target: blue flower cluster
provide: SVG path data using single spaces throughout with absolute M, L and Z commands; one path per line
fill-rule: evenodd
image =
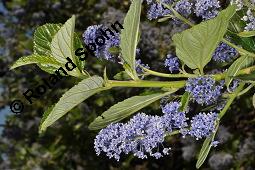
M 219 1 L 215 0 L 196 0 L 195 8 L 195 12 L 198 17 L 202 17 L 205 21 L 206 20 L 216 17 L 219 12 L 220 4 L 219 6 Z
M 92 44 L 93 42 L 96 46 L 96 49 L 94 53 L 96 57 L 101 58 L 103 58 L 107 60 L 114 61 L 116 60 L 116 56 L 109 52 L 109 49 L 113 47 L 119 47 L 120 43 L 120 35 L 117 33 L 113 35 L 109 34 L 108 35 L 109 38 L 105 40 L 105 42 L 102 41 L 101 43 L 105 45 L 100 46 L 100 45 L 94 43 L 97 37 L 103 36 L 103 33 L 100 31 L 105 29 L 107 28 L 102 25 L 94 25 L 88 27 L 83 34 L 84 41 L 86 45 Z M 91 48 L 90 46 L 89 48 Z
M 192 5 L 194 5 L 190 2 L 188 1 L 190 0 L 181 0 L 179 1 L 175 4 L 175 5 L 174 9 L 180 14 L 185 17 L 188 17 L 192 12 Z
M 149 155 L 158 159 L 164 155 L 167 155 L 170 148 L 163 148 L 162 153 L 158 150 L 155 152 L 151 151 L 155 148 L 159 148 L 160 144 L 164 142 L 165 133 L 164 132 L 164 127 L 162 123 L 161 118 L 157 116 L 150 116 L 143 113 L 139 113 L 131 119 L 128 123 L 124 124 L 120 123 L 112 124 L 105 128 L 100 131 L 95 140 L 95 149 L 98 156 L 102 151 L 106 153 L 108 157 L 118 160 L 120 159 L 120 154 L 123 153 L 127 154 L 132 153 L 137 157 L 143 159 L 148 157 Z
M 151 20 L 171 14 L 171 10 L 170 10 L 164 6 L 164 4 L 171 5 L 169 6 L 174 5 L 174 9 L 180 14 L 185 17 L 188 17 L 192 12 L 193 10 L 197 17 L 202 17 L 203 20 L 207 20 L 216 17 L 219 12 L 220 5 L 218 0 L 197 0 L 193 3 L 195 4 L 194 6 L 192 1 L 191 3 L 190 0 L 180 0 L 176 2 L 173 0 L 162 0 L 158 2 L 151 0 L 146 0 L 147 4 L 149 5 L 149 9 L 147 13 L 147 17 Z
M 95 150 L 98 156 L 101 152 L 105 152 L 109 158 L 114 158 L 119 161 L 121 153 L 126 154 L 132 153 L 135 156 L 142 159 L 148 158 L 148 156 L 154 157 L 157 159 L 164 156 L 169 154 L 168 152 L 172 148 L 164 147 L 163 143 L 166 136 L 167 135 L 175 130 L 179 130 L 184 136 L 188 134 L 199 139 L 204 137 L 208 137 L 215 129 L 215 121 L 217 118 L 217 113 L 211 113 L 207 114 L 201 113 L 192 118 L 191 124 L 191 128 L 188 128 L 186 113 L 179 111 L 180 103 L 176 102 L 171 102 L 162 107 L 163 116 L 150 116 L 143 113 L 139 113 L 132 118 L 129 122 L 125 123 L 119 123 L 111 124 L 105 128 L 100 131 L 95 140 Z
M 217 62 L 227 62 L 231 60 L 238 55 L 238 51 L 234 48 L 233 48 L 226 44 L 221 42 L 217 48 L 216 49 L 213 55 L 213 60 Z
M 164 114 L 162 118 L 162 121 L 165 127 L 167 132 L 172 132 L 174 128 L 177 129 L 175 128 L 183 129 L 187 127 L 188 126 L 187 122 L 188 118 L 186 118 L 186 116 L 185 112 L 179 112 L 180 104 L 179 102 L 172 102 L 167 104 L 163 107 L 162 106 L 162 111 Z
M 212 134 L 215 130 L 215 122 L 217 119 L 219 114 L 212 112 L 207 114 L 205 113 L 200 113 L 192 118 L 191 123 L 191 128 L 189 132 L 187 133 L 194 137 L 196 137 L 197 140 L 203 138 L 203 137 L 207 137 Z
M 141 59 L 137 59 L 139 60 L 136 60 L 136 71 L 138 75 L 139 73 L 139 75 L 144 73 L 143 69 L 140 67 L 143 67 L 149 69 L 150 69 L 149 65 L 147 63 L 146 65 L 142 63 Z
M 162 17 L 166 15 L 172 14 L 171 13 L 171 11 L 169 9 L 165 8 L 163 4 L 161 3 L 170 4 L 172 3 L 172 0 L 161 0 L 160 3 L 154 2 L 151 0 L 147 0 L 147 4 L 150 5 L 149 9 L 147 13 L 147 16 L 149 20 L 158 19 L 156 18 Z
M 166 59 L 165 62 L 165 67 L 169 67 L 168 68 L 171 73 L 175 71 L 179 71 L 180 66 L 180 62 L 178 58 L 178 57 L 175 56 L 171 54 L 168 54 Z
M 221 90 L 223 89 L 223 83 L 221 83 L 218 85 L 217 85 L 215 80 L 211 77 L 207 76 L 199 76 L 201 77 L 193 78 L 189 78 L 186 85 L 186 89 L 185 90 L 190 93 L 193 99 L 199 104 L 204 104 L 209 105 L 217 101 L 221 94 Z

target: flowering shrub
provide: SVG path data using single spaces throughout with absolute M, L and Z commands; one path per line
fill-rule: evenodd
M 175 1 L 169 0 L 147 0 L 142 4 L 142 0 L 136 0 L 131 2 L 130 8 L 124 20 L 123 29 L 120 34 L 110 35 L 103 46 L 96 46 L 95 55 L 98 59 L 105 59 L 112 63 L 123 66 L 124 71 L 119 74 L 125 74 L 125 80 L 109 79 L 106 68 L 103 76 L 91 75 L 86 70 L 86 61 L 77 60 L 74 51 L 83 45 L 74 30 L 75 24 L 75 15 L 63 25 L 53 24 L 47 24 L 37 29 L 34 38 L 34 55 L 20 58 L 11 68 L 33 63 L 37 64 L 42 70 L 53 73 L 55 68 L 63 66 L 66 62 L 65 58 L 69 58 L 78 66 L 68 74 L 82 80 L 63 95 L 57 103 L 51 107 L 44 113 L 40 126 L 40 132 L 44 131 L 56 121 L 80 103 L 95 94 L 115 87 L 148 88 L 149 94 L 132 97 L 116 104 L 96 118 L 88 127 L 92 130 L 100 130 L 95 139 L 95 149 L 97 154 L 105 153 L 109 158 L 121 159 L 121 155 L 130 154 L 142 159 L 153 157 L 157 159 L 169 154 L 171 149 L 164 140 L 168 137 L 180 134 L 183 137 L 189 136 L 199 140 L 205 140 L 199 154 L 196 166 L 198 168 L 203 164 L 211 148 L 220 144 L 215 138 L 220 122 L 235 99 L 251 90 L 254 86 L 254 57 L 255 57 L 253 16 L 254 2 L 232 1 L 230 5 L 225 9 L 221 7 L 219 1 L 199 0 L 194 1 L 184 0 Z M 169 53 L 166 57 L 164 64 L 170 73 L 163 73 L 151 70 L 149 66 L 142 63 L 142 57 L 136 58 L 143 49 L 139 48 L 140 35 L 139 30 L 141 11 L 143 4 L 148 8 L 147 17 L 151 21 L 170 22 L 174 24 L 184 23 L 188 28 L 182 32 L 176 33 L 172 38 L 175 48 L 175 54 Z M 162 115 L 150 115 L 143 113 L 136 113 L 143 108 L 161 99 L 171 96 L 176 100 L 161 104 Z M 89 27 L 84 31 L 83 38 L 85 46 L 95 42 L 96 37 L 102 34 L 99 30 L 105 27 L 102 25 L 94 25 Z M 215 69 L 223 70 L 214 74 Z M 130 120 L 123 121 L 135 114 Z M 160 78 L 168 78 L 168 81 L 164 81 Z M 156 80 L 150 77 L 155 76 Z

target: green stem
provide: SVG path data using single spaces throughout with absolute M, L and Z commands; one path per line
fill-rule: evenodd
M 246 93 L 252 88 L 254 87 L 254 84 L 252 84 L 250 85 L 238 94 L 238 96 L 241 96 Z
M 145 72 L 145 74 L 149 75 L 153 75 L 161 77 L 170 78 L 193 78 L 198 77 L 198 75 L 186 73 L 182 74 L 168 74 L 154 71 L 147 69 L 143 67 L 143 68 Z M 253 67 L 250 67 L 243 69 L 239 71 L 238 70 L 237 76 L 240 75 L 246 74 L 250 74 L 251 72 L 255 70 L 255 66 L 251 66 Z M 211 76 L 216 80 L 221 80 L 225 78 L 226 77 L 226 73 L 219 73 L 221 74 L 216 74 Z
M 219 118 L 221 119 L 226 113 L 230 106 L 238 95 L 241 90 L 242 92 L 243 86 L 244 88 L 245 83 L 240 83 L 239 87 L 235 90 L 235 91 L 230 97 L 227 103 L 223 109 L 220 113 Z
M 173 81 L 169 82 L 165 81 L 164 82 L 158 81 L 143 81 L 145 80 L 137 81 L 122 81 L 108 80 L 106 84 L 106 86 L 110 88 L 113 87 L 146 87 L 163 88 L 181 88 L 185 86 L 186 82 L 187 81 Z
M 176 130 L 170 133 L 166 133 L 166 136 L 171 136 L 176 135 L 180 133 L 180 130 Z
M 185 74 L 170 74 L 162 73 L 154 71 L 144 68 L 143 69 L 145 72 L 145 74 L 153 75 L 161 77 L 172 78 L 188 78 L 192 77 L 194 78 L 198 76 L 194 74 L 187 74 L 189 73 Z

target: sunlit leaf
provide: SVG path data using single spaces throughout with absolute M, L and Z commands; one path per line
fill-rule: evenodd
M 51 51 L 52 55 L 58 62 L 62 64 L 66 64 L 67 62 L 67 58 L 70 58 L 75 65 L 77 66 L 81 66 L 79 59 L 75 55 L 75 44 L 79 43 L 75 37 L 74 29 L 75 27 L 75 16 L 72 16 L 60 29 L 56 34 L 53 39 L 51 43 Z M 78 67 L 69 72 L 70 75 L 79 77 L 81 74 L 81 70 L 83 69 Z
M 111 123 L 116 122 L 118 122 L 122 120 L 143 108 L 154 102 L 167 95 L 176 91 L 177 90 L 173 90 L 172 92 L 163 93 L 159 93 L 143 96 L 135 96 L 118 103 L 111 107 L 100 116 L 95 119 L 89 126 L 89 129 L 92 130 L 97 130 L 105 127 Z
M 223 38 L 224 34 L 226 33 L 229 21 L 235 12 L 235 6 L 231 6 L 226 9 L 220 12 L 216 18 L 203 22 L 200 24 L 196 25 L 190 29 L 186 30 L 181 33 L 175 34 L 173 37 L 174 44 L 176 45 L 176 54 L 186 65 L 192 69 L 198 69 L 202 71 L 205 65 L 210 61 L 215 50 L 219 43 Z
M 139 30 L 140 18 L 141 12 L 142 0 L 133 0 L 129 10 L 124 20 L 124 26 L 123 24 L 124 29 L 121 32 L 121 41 L 120 45 L 122 57 L 123 59 L 126 63 L 126 67 L 124 67 L 128 74 L 134 79 L 138 79 L 138 77 L 135 70 L 136 65 L 135 60 L 136 55 L 136 51 L 139 35 Z
M 30 64 L 39 64 L 37 63 L 47 65 L 52 67 L 57 68 L 59 67 L 59 63 L 53 58 L 49 56 L 32 55 L 28 56 L 27 56 L 19 58 L 11 67 L 10 69 L 14 69 L 18 67 Z

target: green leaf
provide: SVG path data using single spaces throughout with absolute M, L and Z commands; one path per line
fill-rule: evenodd
M 246 22 L 242 20 L 242 19 L 246 12 L 245 9 L 241 9 L 240 11 L 237 11 L 235 15 L 231 18 L 229 27 L 228 37 L 231 37 L 231 40 L 237 44 L 235 45 L 240 45 L 242 47 L 246 50 L 255 52 L 255 39 L 252 37 L 242 37 L 238 36 L 238 32 L 239 33 L 244 30 L 245 25 L 246 27 Z
M 93 76 L 82 81 L 75 86 L 73 87 L 64 94 L 56 104 L 50 111 L 47 110 L 44 114 L 43 118 L 40 125 L 40 132 L 45 131 L 47 127 L 51 125 L 60 118 L 65 115 L 65 114 L 76 106 L 83 101 L 96 93 L 97 93 L 105 89 L 103 86 L 104 82 L 102 78 L 97 76 Z
M 80 38 L 77 34 L 78 33 L 74 33 L 74 54 L 75 52 L 78 48 L 84 48 L 82 44 L 82 42 Z M 85 65 L 85 61 L 81 61 L 80 62 L 79 57 L 75 56 L 76 61 L 78 69 L 82 72 L 83 68 L 84 70 Z
M 247 74 L 235 76 L 236 79 L 239 79 L 245 81 L 255 81 L 255 72 L 251 72 L 250 74 Z
M 178 109 L 182 112 L 186 111 L 188 106 L 190 97 L 190 93 L 186 92 L 185 92 L 182 97 L 181 100 L 181 107 Z
M 123 24 L 124 29 L 121 32 L 121 41 L 120 46 L 123 60 L 125 61 L 127 65 L 125 69 L 130 76 L 134 79 L 138 79 L 138 77 L 135 70 L 136 64 L 135 60 L 136 54 L 136 49 L 138 41 L 139 33 L 140 16 L 141 12 L 142 0 L 133 0 L 129 10 L 124 20 L 124 26 Z
M 39 26 L 36 30 L 34 34 L 33 43 L 33 50 L 35 55 L 46 56 L 51 56 L 51 51 L 50 47 L 52 40 L 55 35 L 59 30 L 61 28 L 61 24 L 46 24 L 42 26 Z M 60 63 L 58 67 L 55 67 L 48 64 L 44 64 L 43 62 L 41 63 L 37 63 L 38 66 L 43 70 L 49 73 L 54 73 L 61 65 Z
M 52 40 L 55 35 L 60 29 L 61 28 L 61 24 L 46 24 L 42 26 L 39 26 L 36 30 L 34 34 L 34 40 L 33 38 L 34 46 L 33 45 L 34 54 L 36 54 L 46 56 L 50 56 L 51 54 L 51 44 Z
M 235 12 L 235 6 L 229 6 L 228 8 L 220 12 L 218 16 L 215 18 L 204 22 L 180 33 L 174 35 L 173 38 L 174 43 L 176 46 L 176 51 L 177 55 L 186 65 L 192 69 L 198 69 L 202 71 L 205 65 L 210 61 L 215 50 L 220 41 L 222 40 L 225 33 L 226 33 L 229 21 Z
M 75 26 L 75 16 L 73 16 L 68 20 L 66 22 L 60 29 L 54 37 L 51 43 L 51 49 L 52 55 L 58 62 L 62 64 L 66 64 L 67 63 L 67 59 L 68 57 L 73 61 L 76 66 L 78 66 L 80 65 L 79 60 L 74 54 L 76 49 L 74 49 L 75 41 L 76 41 L 74 36 L 75 36 L 74 30 Z M 81 75 L 81 69 L 77 68 L 76 67 L 73 71 L 69 71 L 69 74 L 73 76 L 78 77 Z
M 230 84 L 234 78 L 237 74 L 239 70 L 248 66 L 254 61 L 254 59 L 250 57 L 246 56 L 242 56 L 236 60 L 229 68 L 227 71 L 225 81 L 226 86 L 229 87 Z
M 214 141 L 215 135 L 216 135 L 219 123 L 218 121 L 216 127 L 216 128 L 214 133 L 212 134 L 208 137 L 206 139 L 204 142 L 200 151 L 196 165 L 196 168 L 199 169 L 202 165 L 206 159 L 209 153 L 212 146 L 212 141 Z
M 253 105 L 255 109 L 255 93 L 253 96 Z
M 114 77 L 115 80 L 130 80 L 130 76 L 124 71 L 120 71 L 122 72 L 117 73 Z
M 158 18 L 158 22 L 164 22 L 170 19 L 172 19 L 176 17 L 172 15 L 167 15 L 169 16 L 165 16 L 159 19 Z
M 55 68 L 56 66 L 56 68 L 60 67 L 58 62 L 53 58 L 49 56 L 32 55 L 28 56 L 27 56 L 19 58 L 11 67 L 10 69 L 14 69 L 18 67 L 30 64 L 38 64 L 38 63 L 50 66 Z
M 112 46 L 114 47 L 111 47 L 107 50 L 112 54 L 119 54 L 120 53 L 120 49 L 118 47 Z
M 246 32 L 242 32 L 238 34 L 238 36 L 243 37 L 251 37 L 255 36 L 255 31 L 244 31 Z
M 120 121 L 124 119 L 143 108 L 154 102 L 167 95 L 176 91 L 176 90 L 173 91 L 165 93 L 159 93 L 143 96 L 135 96 L 118 103 L 111 107 L 100 116 L 95 119 L 89 126 L 89 129 L 92 130 L 97 130 L 105 127 L 111 123 L 119 122 Z

